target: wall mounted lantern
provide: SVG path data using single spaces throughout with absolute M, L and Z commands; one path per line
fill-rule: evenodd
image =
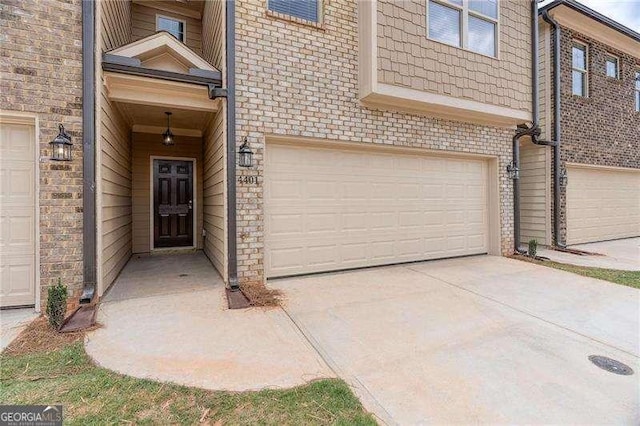
M 172 146 L 175 144 L 174 137 L 173 133 L 171 132 L 170 125 L 170 118 L 172 114 L 171 112 L 164 112 L 167 116 L 167 128 L 165 132 L 163 134 L 163 142 L 162 140 L 163 145 L 168 146 Z
M 518 166 L 512 161 L 508 166 L 507 164 L 507 172 L 509 176 L 509 178 L 515 180 L 519 179 L 519 174 L 520 170 Z
M 240 147 L 238 152 L 239 156 L 239 163 L 240 167 L 249 168 L 253 166 L 253 158 L 252 160 L 253 152 L 249 145 L 247 136 L 245 137 Z
M 568 183 L 568 177 L 566 168 L 560 172 L 560 179 L 559 179 L 561 188 L 562 187 L 567 187 Z
M 50 144 L 52 148 L 52 154 L 51 159 L 58 161 L 72 161 L 71 148 L 73 145 L 71 141 L 71 137 L 66 133 L 63 125 L 59 123 L 59 133 L 54 140 L 51 141 Z

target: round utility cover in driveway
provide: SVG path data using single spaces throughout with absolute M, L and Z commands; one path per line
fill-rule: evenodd
M 620 362 L 610 358 L 602 356 L 594 355 L 589 356 L 589 360 L 594 364 L 600 368 L 613 373 L 621 375 L 631 375 L 634 373 L 632 368 Z

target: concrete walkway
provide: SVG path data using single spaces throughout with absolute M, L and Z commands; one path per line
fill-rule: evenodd
M 98 321 L 103 327 L 88 334 L 85 344 L 88 353 L 97 364 L 123 374 L 215 390 L 243 391 L 297 386 L 319 378 L 335 376 L 281 308 L 268 309 L 228 310 L 222 280 L 202 253 L 189 255 L 154 256 L 132 259 L 101 305 L 98 314 Z
M 603 256 L 585 255 L 579 255 L 553 250 L 542 248 L 538 249 L 538 254 L 557 262 L 581 266 L 633 271 L 640 271 L 640 238 L 629 238 L 623 239 L 570 246 L 569 248 L 600 254 Z
M 270 285 L 287 293 L 285 309 L 333 369 L 349 383 L 367 408 L 388 424 L 581 424 L 638 424 L 640 420 L 638 377 L 640 373 L 640 294 L 638 290 L 507 258 L 480 256 L 272 281 Z M 587 358 L 593 354 L 611 357 L 632 366 L 636 373 L 631 376 L 616 375 L 597 368 Z
M 34 308 L 21 308 L 19 309 L 10 309 L 0 310 L 0 351 L 4 350 L 26 327 L 30 322 L 37 318 L 39 314 L 35 312 Z

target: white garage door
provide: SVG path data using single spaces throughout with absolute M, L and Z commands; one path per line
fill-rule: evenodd
M 618 169 L 573 167 L 569 166 L 567 170 L 568 179 L 567 194 L 567 244 L 574 244 L 630 237 L 640 236 L 640 170 L 633 170 L 625 171 Z
M 35 138 L 34 127 L 29 125 L 0 123 L 0 281 L 0 306 L 34 305 L 35 300 L 35 150 Z
M 273 277 L 484 253 L 488 252 L 488 164 L 484 160 L 399 154 L 386 152 L 268 145 L 266 154 L 265 191 L 266 275 Z

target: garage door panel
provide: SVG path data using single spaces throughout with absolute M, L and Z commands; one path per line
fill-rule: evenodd
M 35 236 L 35 220 L 33 208 L 14 208 L 9 211 L 3 208 L 1 219 L 0 217 L 2 237 L 0 240 L 0 253 L 5 254 L 30 254 L 34 252 Z
M 0 306 L 4 307 L 35 304 L 35 247 L 37 235 L 35 228 L 36 217 L 35 206 L 36 172 L 35 151 L 36 147 L 34 127 L 30 125 L 2 123 L 0 127 L 0 288 Z
M 391 154 L 387 153 L 273 145 L 268 145 L 266 155 L 265 187 L 266 241 L 266 271 L 270 277 L 376 265 L 460 255 L 486 253 L 488 241 L 487 189 L 488 169 L 484 160 Z
M 569 184 L 567 188 L 567 244 L 574 244 L 630 237 L 640 236 L 640 171 L 602 168 L 592 168 L 568 167 Z

